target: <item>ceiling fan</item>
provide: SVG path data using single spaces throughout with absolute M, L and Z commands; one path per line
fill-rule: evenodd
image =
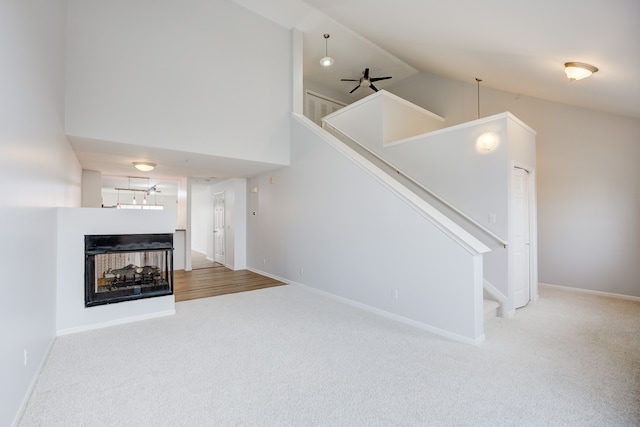
M 378 90 L 373 84 L 374 82 L 382 80 L 391 79 L 391 76 L 383 77 L 369 77 L 369 68 L 365 68 L 364 73 L 363 71 L 363 76 L 358 79 L 341 79 L 341 81 L 356 81 L 360 83 L 348 93 L 352 93 L 356 90 L 361 86 L 368 86 L 373 90 L 377 92 Z

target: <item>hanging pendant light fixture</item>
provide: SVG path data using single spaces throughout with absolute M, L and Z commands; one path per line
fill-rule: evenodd
M 319 60 L 320 64 L 320 65 L 326 67 L 330 66 L 334 63 L 334 59 L 328 55 L 328 39 L 330 36 L 330 34 L 326 33 L 323 36 L 325 40 L 325 56 Z
M 571 81 L 576 81 L 590 76 L 594 73 L 598 71 L 598 68 L 589 64 L 577 62 L 566 62 L 565 65 L 565 71 L 567 78 Z

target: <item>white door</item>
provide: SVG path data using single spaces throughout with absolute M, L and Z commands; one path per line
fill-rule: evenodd
M 530 221 L 529 198 L 529 172 L 516 166 L 513 171 L 513 176 L 512 183 L 513 187 L 512 196 L 512 216 L 514 234 L 512 239 L 513 249 L 514 289 L 514 295 L 515 309 L 527 305 L 530 299 Z
M 225 197 L 224 192 L 214 194 L 214 226 L 213 230 L 214 236 L 214 261 L 223 264 L 225 263 Z

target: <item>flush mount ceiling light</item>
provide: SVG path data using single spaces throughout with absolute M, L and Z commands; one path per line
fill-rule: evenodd
M 574 81 L 583 79 L 590 76 L 594 73 L 598 71 L 598 68 L 589 64 L 577 62 L 566 62 L 565 65 L 565 72 L 570 81 Z
M 146 162 L 132 162 L 133 166 L 140 171 L 144 172 L 148 172 L 152 170 L 156 167 L 156 163 Z
M 319 60 L 320 64 L 320 65 L 326 67 L 330 66 L 334 63 L 334 59 L 328 55 L 328 39 L 330 36 L 330 34 L 325 33 L 323 36 L 325 40 L 325 56 Z

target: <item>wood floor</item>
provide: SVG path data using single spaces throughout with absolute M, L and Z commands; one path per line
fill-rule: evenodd
M 247 270 L 243 270 L 233 271 L 217 263 L 213 268 L 204 268 L 190 271 L 178 270 L 174 271 L 174 293 L 176 302 L 221 295 L 254 290 L 277 286 L 285 285 L 285 283 L 269 278 Z

